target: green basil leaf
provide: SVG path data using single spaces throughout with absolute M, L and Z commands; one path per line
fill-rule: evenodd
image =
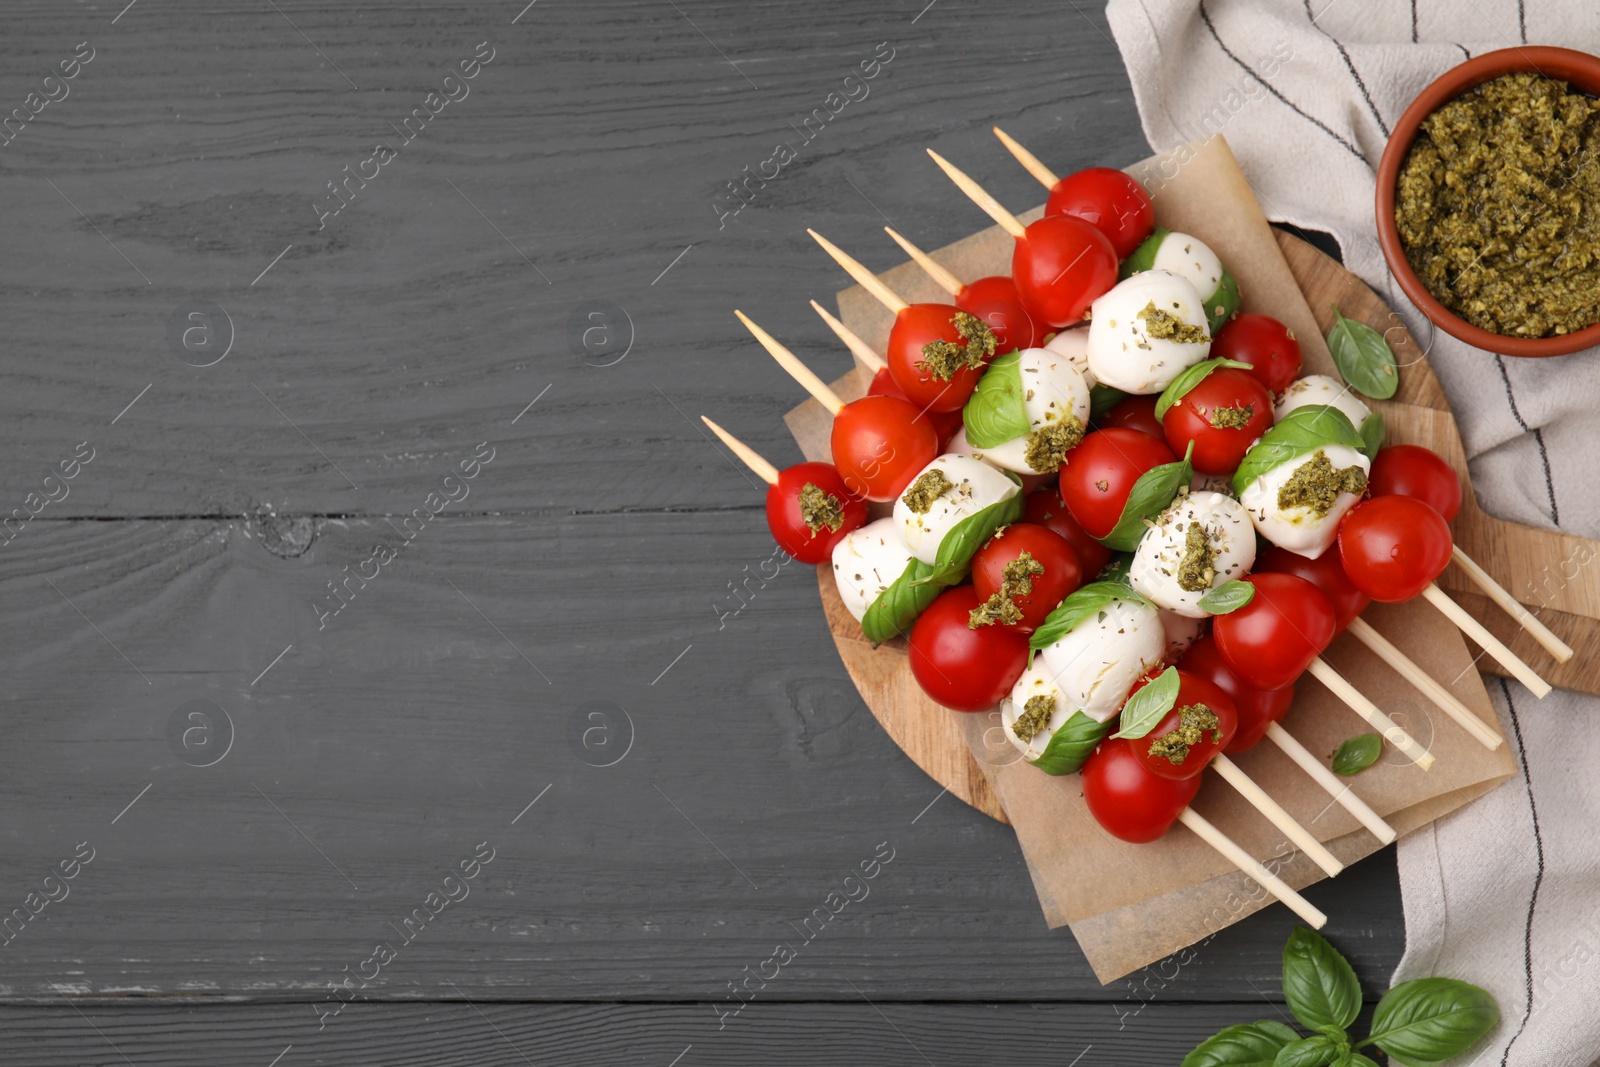
M 1118 738 L 1139 739 L 1149 734 L 1174 707 L 1180 689 L 1180 680 L 1176 668 L 1168 667 L 1159 675 L 1128 698 L 1123 707 L 1120 716 L 1121 728 L 1111 736 Z
M 1080 711 L 1076 711 L 1052 736 L 1039 757 L 1028 761 L 1031 765 L 1052 775 L 1061 776 L 1076 773 L 1099 744 L 1115 727 L 1115 719 L 1101 724 Z
M 875 644 L 907 634 L 913 622 L 943 590 L 943 586 L 923 580 L 932 574 L 934 568 L 913 557 L 899 577 L 872 601 L 863 616 L 861 624 L 865 636 Z
M 1297 1041 L 1280 1049 L 1273 1062 L 1273 1067 L 1319 1067 L 1330 1062 L 1335 1054 L 1335 1044 L 1325 1035 L 1319 1034 Z
M 1282 464 L 1331 444 L 1337 444 L 1360 450 L 1364 448 L 1365 442 L 1344 413 L 1333 407 L 1325 405 L 1307 405 L 1293 410 L 1266 431 L 1245 455 L 1233 476 L 1232 485 L 1236 496 L 1240 496 L 1259 477 Z
M 1283 989 L 1286 1000 L 1297 1019 L 1308 1028 L 1334 1027 L 1342 1029 L 1354 1022 L 1362 1003 L 1362 996 L 1356 976 L 1348 961 L 1323 937 L 1303 926 L 1293 931 L 1283 952 Z
M 1106 385 L 1098 383 L 1090 387 L 1090 417 L 1092 422 L 1097 422 L 1109 409 L 1128 397 L 1130 394 Z
M 1133 557 L 1131 553 L 1118 552 L 1113 554 L 1097 575 L 1097 581 L 1118 582 L 1128 587 L 1131 592 L 1131 583 L 1130 574 Z M 1135 597 L 1143 602 L 1144 597 Z
M 1059 640 L 1087 618 L 1098 613 L 1113 599 L 1129 600 L 1144 603 L 1144 599 L 1123 582 L 1114 580 L 1100 580 L 1079 587 L 1052 610 L 1030 637 L 1030 648 L 1037 651 Z
M 1024 406 L 1024 391 L 1020 369 L 1020 352 L 1012 351 L 992 361 L 982 375 L 974 392 L 963 409 L 963 422 L 968 441 L 976 448 L 991 448 L 1027 434 L 1032 427 Z
M 1238 580 L 1229 580 L 1204 595 L 1198 602 L 1199 607 L 1211 615 L 1227 614 L 1245 606 L 1253 599 L 1255 588 L 1252 584 Z
M 1139 245 L 1121 264 L 1119 270 L 1119 280 L 1124 280 L 1133 275 L 1153 268 L 1155 256 L 1171 231 L 1163 227 L 1157 227 L 1146 240 Z
M 1383 447 L 1385 434 L 1385 423 L 1383 415 L 1378 412 L 1371 412 L 1363 421 L 1359 429 L 1359 433 L 1363 441 L 1362 451 L 1370 461 L 1375 461 L 1378 451 Z
M 1278 1052 L 1286 1046 L 1299 1040 L 1301 1035 L 1277 1020 L 1262 1020 L 1254 1023 L 1230 1026 L 1207 1039 L 1188 1054 L 1182 1062 L 1181 1067 L 1271 1067 Z
M 1496 1025 L 1499 1019 L 1498 1005 L 1488 992 L 1467 982 L 1445 978 L 1423 978 L 1402 983 L 1389 991 L 1378 1004 L 1372 1022 L 1372 1031 L 1365 1044 L 1375 1044 L 1394 1060 L 1417 1067 L 1425 1067 L 1464 1053 Z
M 1221 358 L 1203 360 L 1184 369 L 1167 387 L 1157 399 L 1154 410 L 1157 420 L 1163 419 L 1167 411 L 1214 370 L 1220 367 L 1228 367 L 1249 370 L 1251 365 L 1243 362 Z
M 1381 756 L 1383 738 L 1378 733 L 1368 733 L 1349 738 L 1340 744 L 1332 760 L 1332 768 L 1335 773 L 1346 776 L 1353 776 L 1373 764 Z
M 1024 499 L 1020 491 L 1020 478 L 1012 472 L 1003 471 L 1019 488 L 1019 492 L 1004 500 L 988 506 L 960 521 L 946 533 L 939 546 L 931 572 L 917 580 L 915 584 L 955 585 L 964 576 L 972 557 L 999 527 L 1015 522 L 1021 517 L 1025 507 Z
M 1140 476 L 1131 490 L 1118 523 L 1106 536 L 1097 539 L 1103 544 L 1118 551 L 1133 552 L 1146 531 L 1145 519 L 1154 519 L 1170 505 L 1180 490 L 1189 486 L 1193 478 L 1192 457 L 1193 445 L 1191 441 L 1182 460 L 1152 468 Z
M 1389 399 L 1398 389 L 1398 373 L 1395 355 L 1381 333 L 1364 323 L 1347 318 L 1334 306 L 1336 321 L 1328 336 L 1328 345 L 1334 361 L 1345 381 L 1358 393 L 1375 399 Z
M 1349 1067 L 1380 1067 L 1377 1063 L 1365 1055 L 1358 1053 L 1354 1053 L 1351 1058 L 1349 1063 Z
M 1213 336 L 1224 325 L 1229 321 L 1237 310 L 1241 301 L 1241 295 L 1236 278 L 1224 267 L 1217 289 L 1205 302 L 1209 329 Z

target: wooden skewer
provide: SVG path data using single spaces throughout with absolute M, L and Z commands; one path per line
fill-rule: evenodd
M 778 470 L 750 447 L 735 437 L 708 417 L 701 415 L 702 420 L 722 442 L 742 460 L 751 471 L 771 486 L 777 483 L 779 474 Z
M 1054 173 L 1029 151 L 996 126 L 991 129 L 1007 149 L 1027 171 L 1048 189 L 1053 189 L 1060 179 Z
M 837 415 L 845 404 L 831 388 L 800 361 L 796 356 L 740 311 L 735 309 L 735 315 L 783 368 L 833 415 Z
M 892 228 L 884 227 L 885 231 L 931 279 L 954 298 L 965 286 L 955 275 L 914 245 Z
M 1330 876 L 1337 876 L 1345 866 L 1319 841 L 1225 755 L 1219 753 L 1212 761 L 1211 766 L 1230 784 Z
M 1323 660 L 1319 657 L 1312 661 L 1308 669 L 1312 675 L 1362 717 L 1388 741 L 1414 761 L 1421 770 L 1429 770 L 1435 761 L 1434 756 Z
M 1453 546 L 1452 558 L 1468 576 L 1486 595 L 1506 612 L 1560 663 L 1567 663 L 1573 656 L 1575 651 L 1533 615 L 1498 582 L 1457 546 Z
M 1292 910 L 1298 916 L 1314 929 L 1321 929 L 1326 923 L 1328 917 L 1190 807 L 1179 813 L 1179 821 Z
M 1423 592 L 1423 596 L 1449 618 L 1453 623 L 1540 699 L 1548 694 L 1552 687 L 1505 645 L 1434 584 L 1430 584 Z
M 810 305 L 863 365 L 874 375 L 887 367 L 886 361 L 862 339 L 813 299 Z
M 1275 721 L 1268 726 L 1265 735 L 1328 792 L 1330 796 L 1356 818 L 1385 845 L 1396 840 L 1396 831 L 1351 790 L 1349 783 L 1340 779 Z
M 1395 646 L 1390 641 L 1363 619 L 1355 618 L 1347 629 L 1357 640 L 1364 644 L 1470 733 L 1481 743 L 1491 750 L 1498 748 L 1505 741 L 1498 732 L 1486 724 L 1447 689 Z
M 808 232 L 835 261 L 847 273 L 890 311 L 897 314 L 911 305 L 892 291 L 870 270 L 809 227 Z
M 1025 236 L 1026 228 L 1023 224 L 971 178 L 932 150 L 928 149 L 928 154 L 963 192 L 999 225 L 1014 237 L 1019 239 Z

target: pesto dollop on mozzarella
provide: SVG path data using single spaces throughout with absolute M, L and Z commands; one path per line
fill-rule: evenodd
M 1134 589 L 1161 609 L 1192 618 L 1203 618 L 1207 613 L 1198 605 L 1201 598 L 1228 580 L 1244 577 L 1255 560 L 1255 536 L 1248 513 L 1238 500 L 1218 492 L 1192 492 L 1179 496 L 1142 536 L 1130 566 L 1129 579 Z
M 1257 531 L 1271 543 L 1312 559 L 1317 558 L 1334 543 L 1341 518 L 1362 498 L 1360 493 L 1327 490 L 1326 509 L 1316 503 L 1292 503 L 1308 495 L 1299 489 L 1310 475 L 1323 467 L 1335 474 L 1359 467 L 1363 489 L 1370 463 L 1362 453 L 1345 445 L 1329 444 L 1270 469 L 1252 481 L 1241 494 L 1240 500 Z M 1331 478 L 1323 477 L 1318 480 L 1325 486 L 1331 484 Z
M 1166 635 L 1155 607 L 1138 600 L 1115 598 L 1039 653 L 1047 675 L 1061 692 L 1067 703 L 1099 722 L 1105 722 L 1117 714 L 1136 680 L 1161 662 L 1166 649 Z
M 859 622 L 873 601 L 903 574 L 913 557 L 900 536 L 898 525 L 892 517 L 883 517 L 847 534 L 835 547 L 832 554 L 833 572 L 841 599 L 854 618 Z
M 1041 655 L 1034 655 L 1029 666 L 1015 684 L 1011 693 L 1000 705 L 1003 730 L 1008 740 L 1030 760 L 1036 760 L 1044 751 L 1056 730 L 1060 729 L 1077 709 L 1071 706 L 1045 666 Z M 1054 706 L 1047 720 L 1040 721 L 1026 711 L 1030 700 L 1041 697 L 1050 700 Z M 1018 736 L 1017 719 L 1028 715 L 1022 732 L 1029 735 L 1027 741 Z
M 1041 473 L 1059 468 L 1048 463 L 1048 457 L 1055 453 L 1049 435 L 1059 433 L 1065 435 L 1056 445 L 1065 444 L 1070 448 L 1087 428 L 1090 408 L 1088 387 L 1070 357 L 1046 348 L 1031 348 L 1018 352 L 1018 372 L 1023 390 L 1023 407 L 1030 424 L 1029 433 L 992 447 L 976 450 L 979 455 L 1000 467 L 1020 473 Z M 1033 466 L 1035 459 L 1045 464 L 1040 467 Z
M 1124 280 L 1093 302 L 1087 344 L 1089 368 L 1097 382 L 1132 394 L 1159 394 L 1184 369 L 1207 358 L 1211 339 L 1206 312 L 1201 297 L 1189 281 L 1167 270 L 1148 270 Z
M 946 453 L 930 463 L 895 502 L 892 515 L 911 554 L 924 563 L 933 564 L 945 536 L 959 523 L 982 510 L 1020 494 L 1020 487 L 1001 471 L 972 456 Z
M 1274 407 L 1274 421 L 1281 421 L 1286 414 L 1300 407 L 1322 405 L 1334 407 L 1346 415 L 1357 430 L 1371 413 L 1370 408 L 1359 399 L 1349 387 L 1328 375 L 1308 375 L 1294 381 L 1277 400 Z

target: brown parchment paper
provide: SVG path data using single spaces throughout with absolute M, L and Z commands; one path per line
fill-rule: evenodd
M 958 722 L 950 736 L 964 736 L 1018 835 L 1048 926 L 1069 925 L 1098 977 L 1105 983 L 1169 955 L 1276 901 L 1182 826 L 1149 845 L 1129 845 L 1104 833 L 1086 811 L 1077 775 L 1058 779 L 1024 765 L 998 730 L 998 713 L 961 716 L 922 698 L 927 716 L 951 716 Z M 1195 235 L 1211 246 L 1240 281 L 1244 309 L 1267 312 L 1292 327 L 1301 344 L 1308 373 L 1335 373 L 1325 343 L 1245 177 L 1221 136 L 1129 167 L 1152 190 L 1159 225 Z M 1505 747 L 1489 752 L 1352 638 L 1343 637 L 1324 658 L 1435 754 L 1438 762 L 1426 773 L 1388 747 L 1380 762 L 1351 780 L 1350 786 L 1403 835 L 1478 797 L 1508 777 L 1515 769 Z M 1363 616 L 1483 719 L 1497 721 L 1467 646 L 1457 630 L 1431 606 L 1419 601 L 1402 605 L 1372 605 Z M 1379 843 L 1269 741 L 1235 761 L 1347 865 L 1378 850 Z M 1209 774 L 1193 807 L 1297 889 L 1325 875 L 1222 780 Z M 1303 677 L 1283 726 L 1317 756 L 1328 758 L 1342 740 L 1371 728 L 1313 679 Z M 1009 272 L 1012 239 L 995 226 L 934 253 L 961 279 Z M 882 352 L 893 319 L 860 288 L 839 295 L 842 320 Z M 787 419 L 806 457 L 828 459 L 828 415 L 810 400 Z M 909 262 L 882 275 L 892 289 L 910 301 L 948 299 Z M 846 400 L 863 393 L 867 377 L 861 368 L 837 383 Z M 896 658 L 896 669 L 909 672 L 902 641 L 882 646 L 875 655 Z M 849 249 L 869 239 L 864 235 L 841 235 Z M 1391 426 L 1408 413 L 1389 407 Z

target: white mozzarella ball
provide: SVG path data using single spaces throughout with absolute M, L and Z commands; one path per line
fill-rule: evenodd
M 1033 348 L 1019 351 L 1018 370 L 1023 389 L 1023 406 L 1030 423 L 1030 434 L 1053 424 L 1075 419 L 1080 431 L 1087 431 L 1090 407 L 1088 387 L 1069 357 L 1045 348 Z M 1027 462 L 1028 437 L 1025 435 L 989 448 L 975 450 L 979 455 L 1000 467 L 1020 473 L 1041 473 Z
M 1110 600 L 1104 608 L 1040 651 L 1045 670 L 1069 704 L 1099 722 L 1106 722 L 1117 714 L 1134 683 L 1150 669 L 1161 662 L 1166 649 L 1165 632 L 1155 608 L 1141 601 L 1120 599 Z
M 1303 505 L 1285 509 L 1279 506 L 1279 492 L 1303 465 L 1314 460 L 1320 451 L 1336 470 L 1356 466 L 1366 473 L 1370 471 L 1370 463 L 1364 454 L 1346 445 L 1330 444 L 1269 470 L 1246 486 L 1240 499 L 1257 531 L 1271 543 L 1311 559 L 1317 558 L 1332 545 L 1336 537 L 1339 523 L 1345 513 L 1359 501 L 1359 496 L 1341 491 L 1326 514 L 1318 515 L 1311 507 Z
M 1309 375 L 1293 381 L 1274 405 L 1274 419 L 1279 422 L 1290 412 L 1301 407 L 1316 405 L 1332 406 L 1345 414 L 1357 430 L 1372 412 L 1348 387 L 1329 375 Z
M 944 453 L 970 456 L 979 459 L 984 458 L 978 449 L 970 443 L 966 435 L 965 426 L 958 428 L 945 444 Z
M 1171 232 L 1165 237 L 1153 257 L 1152 268 L 1172 272 L 1190 282 L 1203 299 L 1208 298 L 1218 290 L 1225 269 L 1219 258 L 1208 245 L 1193 236 L 1178 232 Z
M 1149 270 L 1131 276 L 1093 302 L 1087 341 L 1088 363 L 1097 382 L 1132 394 L 1160 393 L 1184 369 L 1207 358 L 1210 347 L 1208 321 L 1202 299 L 1189 281 L 1166 270 Z M 1199 330 L 1193 341 L 1151 335 L 1174 319 L 1184 327 Z
M 904 494 L 895 501 L 892 513 L 905 544 L 916 558 L 930 565 L 936 561 L 939 547 L 947 534 L 963 520 L 990 506 L 1018 495 L 1021 488 L 1004 473 L 972 456 L 947 453 L 935 458 L 908 486 L 908 494 L 926 474 L 938 470 L 951 487 L 931 502 L 927 510 L 919 513 L 911 508 Z
M 1042 655 L 1034 655 L 1030 664 L 1015 684 L 1009 697 L 1001 702 L 1000 709 L 1004 733 L 1008 740 L 1030 760 L 1037 759 L 1043 753 L 1055 731 L 1061 728 L 1076 710 L 1067 700 L 1060 687 L 1053 680 L 1044 664 Z M 1019 716 L 1023 714 L 1030 699 L 1041 696 L 1050 698 L 1054 704 L 1054 709 L 1047 723 L 1025 742 L 1016 735 L 1012 727 Z
M 1088 326 L 1078 326 L 1057 332 L 1044 346 L 1048 350 L 1065 356 L 1070 359 L 1084 379 L 1086 387 L 1092 388 L 1096 383 L 1089 366 L 1087 352 Z
M 1203 618 L 1207 613 L 1198 605 L 1202 596 L 1229 580 L 1243 577 L 1255 561 L 1255 536 L 1250 517 L 1243 506 L 1231 497 L 1217 492 L 1191 492 L 1178 497 L 1142 536 L 1130 566 L 1129 579 L 1134 589 L 1161 609 L 1192 618 Z M 1202 552 L 1210 556 L 1210 578 L 1192 574 L 1187 581 L 1182 577 L 1187 559 Z
M 835 547 L 832 554 L 834 576 L 841 599 L 854 618 L 860 621 L 873 601 L 902 575 L 913 558 L 900 536 L 898 525 L 892 517 L 883 517 L 847 534 Z
M 1159 611 L 1167 642 L 1166 661 L 1174 664 L 1204 633 L 1207 623 L 1207 619 L 1189 617 L 1169 611 Z

